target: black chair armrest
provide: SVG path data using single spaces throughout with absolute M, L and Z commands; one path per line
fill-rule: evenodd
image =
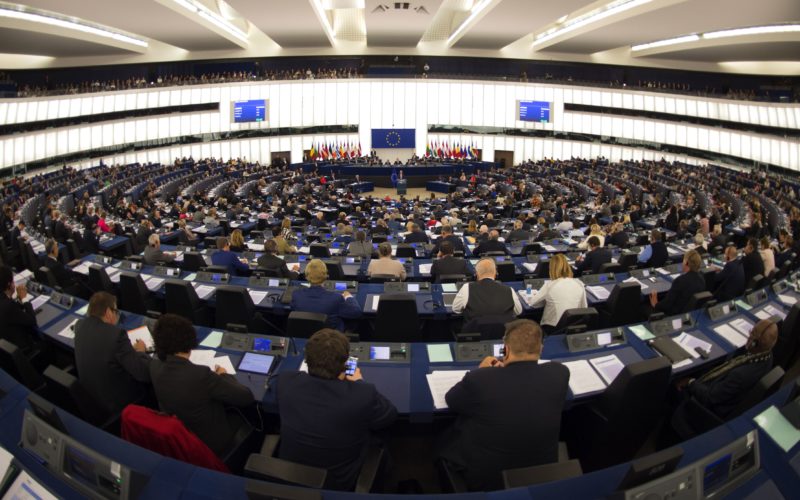
M 260 454 L 269 457 L 275 456 L 275 453 L 280 440 L 280 435 L 276 434 L 269 434 L 265 436 L 261 449 Z
M 385 450 L 383 447 L 375 446 L 368 449 L 366 458 L 362 466 L 356 484 L 355 493 L 369 493 L 374 486 L 383 462 L 385 455 Z
M 258 454 L 251 454 L 246 463 L 244 469 L 246 475 L 267 480 L 319 489 L 324 486 L 327 476 L 327 470 L 323 469 L 299 464 L 285 460 L 266 456 Z

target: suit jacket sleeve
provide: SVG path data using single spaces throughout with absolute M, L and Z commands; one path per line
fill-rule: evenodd
M 377 430 L 385 428 L 392 424 L 395 420 L 397 416 L 397 411 L 395 406 L 385 397 L 374 388 L 373 393 L 374 396 L 371 407 L 370 423 L 369 426 L 371 430 Z
M 6 312 L 7 316 L 3 315 L 3 322 L 6 324 L 11 324 L 24 327 L 35 328 L 37 327 L 36 318 L 30 302 L 24 304 L 20 304 L 9 299 L 9 305 Z
M 361 316 L 361 308 L 358 302 L 355 298 L 351 296 L 351 298 L 346 299 L 342 298 L 343 303 L 341 305 L 339 309 L 339 316 L 346 318 L 357 318 Z
M 150 363 L 150 359 L 146 354 L 136 352 L 132 345 L 128 336 L 122 329 L 118 334 L 117 343 L 115 351 L 115 357 L 129 375 L 130 374 L 136 381 L 149 383 L 151 380 L 149 368 Z
M 472 373 L 466 373 L 464 378 L 450 389 L 444 397 L 450 409 L 458 414 L 469 415 L 474 408 L 475 402 L 474 397 L 475 391 L 472 387 L 471 377 Z
M 692 383 L 689 387 L 690 393 L 705 407 L 712 409 L 717 405 L 730 401 L 738 396 L 742 396 L 745 389 L 744 384 L 744 380 L 740 370 L 735 369 L 728 372 L 723 378 L 708 383 L 698 382 Z
M 674 281 L 672 286 L 664 299 L 657 303 L 655 309 L 661 312 L 667 312 L 672 311 L 676 298 L 684 293 L 682 289 L 686 288 L 683 285 L 685 275 L 682 275 Z
M 208 379 L 209 393 L 212 398 L 226 404 L 239 407 L 248 405 L 254 402 L 254 397 L 250 389 L 238 382 L 234 376 L 229 374 L 219 375 L 208 370 Z

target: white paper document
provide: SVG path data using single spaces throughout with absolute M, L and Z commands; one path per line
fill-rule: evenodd
M 17 286 L 25 284 L 27 280 L 31 278 L 33 274 L 30 270 L 26 269 L 21 272 L 14 275 L 14 285 Z M 86 273 L 88 275 L 88 265 Z
M 145 345 L 148 349 L 152 349 L 154 346 L 154 342 L 151 333 L 149 329 L 145 324 L 135 329 L 127 331 L 132 345 L 138 340 L 143 341 Z
M 248 290 L 248 294 L 249 294 L 254 304 L 257 305 L 261 303 L 267 296 L 269 292 L 263 291 Z
M 50 300 L 50 296 L 44 295 L 40 295 L 31 300 L 31 306 L 34 311 L 35 311 L 44 304 Z
M 298 252 L 304 254 L 308 254 L 310 251 L 310 246 L 301 246 L 298 250 Z
M 430 274 L 431 272 L 432 267 L 432 263 L 427 263 L 425 264 L 420 264 L 419 266 L 419 270 L 420 274 Z
M 379 304 L 380 296 L 378 295 L 374 295 L 369 303 L 368 303 L 370 312 L 371 311 L 376 312 Z
M 769 304 L 759 311 L 755 313 L 756 317 L 763 320 L 771 318 L 773 316 L 778 316 L 781 320 L 785 318 L 786 314 L 782 311 L 770 304 Z
M 586 393 L 604 390 L 606 385 L 587 360 L 576 360 L 578 361 L 563 362 L 562 364 L 568 368 L 570 372 L 569 387 L 575 397 Z
M 118 269 L 107 267 L 106 270 L 107 274 L 109 278 L 112 283 L 119 283 L 120 279 L 120 270 Z
M 798 300 L 794 297 L 790 295 L 786 294 L 779 294 L 778 296 L 781 301 L 785 304 L 789 306 L 793 306 L 797 301 Z
M 74 329 L 75 325 L 81 318 L 75 318 L 60 332 L 57 334 L 60 336 L 71 339 L 74 339 L 75 335 Z
M 539 263 L 534 263 L 524 262 L 526 263 L 522 263 L 522 265 L 527 271 L 531 272 L 535 272 L 537 268 L 538 264 Z
M 464 376 L 469 370 L 439 370 L 426 375 L 433 400 L 435 409 L 444 409 L 448 407 L 445 398 L 445 396 L 452 387 L 462 380 Z
M 730 326 L 746 337 L 749 337 L 749 335 L 752 330 L 754 325 L 747 320 L 743 318 L 738 318 L 729 322 Z
M 610 384 L 624 368 L 624 365 L 615 354 L 607 355 L 589 360 L 592 365 L 602 377 L 606 384 Z
M 549 252 L 556 252 L 557 250 L 557 248 L 551 245 L 543 245 L 542 247 L 543 249 L 548 251 Z
M 592 294 L 595 297 L 600 300 L 606 300 L 610 295 L 610 290 L 602 286 L 586 286 L 586 290 Z
M 155 276 L 151 276 L 145 280 L 145 284 L 150 291 L 156 291 L 161 287 L 165 280 L 164 278 L 160 278 Z
M 207 299 L 210 295 L 214 293 L 215 289 L 213 286 L 196 284 L 195 290 L 199 298 L 203 300 Z
M 705 352 L 710 352 L 712 346 L 711 344 L 689 334 L 684 332 L 674 339 L 676 343 L 680 346 L 695 359 L 700 357 L 700 355 L 696 350 L 697 346 Z
M 87 275 L 89 274 L 89 270 L 90 264 L 89 262 L 84 262 L 73 268 L 72 267 L 72 271 L 80 274 Z
M 213 369 L 212 363 L 216 353 L 215 351 L 206 349 L 196 349 L 191 351 L 189 359 L 193 364 L 205 366 Z
M 211 369 L 214 370 L 217 365 L 225 369 L 227 374 L 234 375 L 237 373 L 233 365 L 229 356 L 220 356 L 216 357 L 212 360 Z
M 736 347 L 741 347 L 745 345 L 747 341 L 747 337 L 743 336 L 740 332 L 732 327 L 728 324 L 724 324 L 714 328 L 714 331 L 722 337 L 728 342 L 732 345 Z

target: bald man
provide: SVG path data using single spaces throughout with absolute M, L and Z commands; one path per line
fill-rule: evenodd
M 746 394 L 760 379 L 772 369 L 773 365 L 772 351 L 778 339 L 778 327 L 772 320 L 761 320 L 753 328 L 745 347 L 746 352 L 713 369 L 697 379 L 689 380 L 683 392 L 723 419 L 734 416 L 730 413 L 739 405 Z M 677 408 L 672 425 L 679 431 L 686 430 L 686 424 L 692 431 L 699 426 L 693 425 L 691 414 L 686 411 L 686 401 Z
M 728 246 L 725 250 L 724 256 L 726 262 L 722 270 L 719 271 L 714 280 L 714 298 L 719 301 L 724 301 L 733 299 L 743 294 L 746 286 L 745 279 L 745 275 L 741 260 L 738 257 L 738 252 L 736 248 L 732 246 Z
M 484 258 L 479 261 L 475 267 L 476 271 L 476 281 L 463 285 L 454 299 L 452 307 L 455 314 L 463 314 L 465 325 L 476 318 L 489 316 L 498 317 L 506 317 L 508 322 L 522 312 L 522 306 L 516 293 L 509 287 L 495 281 L 497 272 L 494 260 L 489 258 Z
M 506 255 L 508 251 L 504 243 L 499 241 L 499 233 L 495 228 L 489 232 L 489 236 L 487 240 L 482 242 L 473 250 L 473 254 L 480 256 L 488 252 L 501 252 Z

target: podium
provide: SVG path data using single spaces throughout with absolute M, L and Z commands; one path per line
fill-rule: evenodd
M 396 186 L 397 194 L 399 195 L 403 195 L 407 194 L 407 180 L 405 179 L 399 179 L 397 182 Z

